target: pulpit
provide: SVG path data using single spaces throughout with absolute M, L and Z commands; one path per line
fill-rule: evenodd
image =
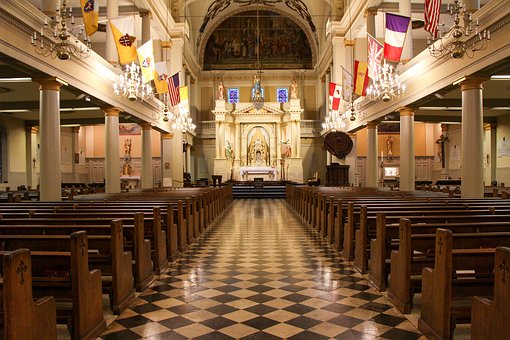
M 326 180 L 326 185 L 331 186 L 350 186 L 349 179 L 349 165 L 343 165 L 336 163 L 330 164 L 332 165 L 327 165 Z

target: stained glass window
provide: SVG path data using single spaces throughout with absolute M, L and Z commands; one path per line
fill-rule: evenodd
M 228 102 L 231 103 L 238 103 L 239 101 L 239 88 L 229 88 L 228 91 Z
M 288 102 L 288 89 L 286 88 L 277 88 L 277 101 L 280 103 Z

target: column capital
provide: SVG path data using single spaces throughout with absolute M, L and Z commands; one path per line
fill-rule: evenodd
M 123 110 L 117 107 L 105 107 L 101 109 L 105 114 L 105 116 L 119 116 L 120 112 Z
M 138 124 L 141 126 L 142 130 L 151 130 L 152 126 L 152 124 L 150 123 L 146 123 L 147 122 L 143 123 Z
M 73 126 L 75 127 L 71 127 L 71 130 L 73 134 L 75 134 L 79 133 L 80 129 L 80 126 Z
M 409 107 L 401 107 L 397 109 L 401 117 L 404 116 L 414 116 L 416 109 Z
M 56 77 L 36 77 L 32 79 L 39 84 L 39 90 L 49 90 L 60 91 L 61 86 L 66 84 L 65 82 Z
M 461 89 L 461 91 L 463 91 L 475 89 L 483 89 L 483 83 L 490 79 L 488 78 L 468 78 L 460 83 Z
M 161 139 L 173 139 L 174 135 L 174 133 L 162 133 L 161 135 Z
M 449 125 L 447 124 L 441 124 L 441 131 L 444 133 L 449 131 Z
M 366 18 L 369 15 L 376 15 L 378 10 L 377 9 L 376 7 L 369 7 L 371 8 L 367 8 L 364 15 L 365 15 Z
M 366 124 L 367 129 L 373 129 L 377 128 L 377 127 L 380 123 L 380 121 L 376 120 L 368 122 L 367 121 L 367 126 Z
M 39 132 L 39 127 L 35 126 L 29 126 L 25 128 L 27 133 L 31 133 L 36 134 Z
M 171 40 L 163 41 L 161 39 L 160 44 L 160 46 L 163 48 L 171 48 L 173 44 Z
M 140 17 L 145 18 L 143 17 L 148 17 L 149 20 L 152 19 L 152 15 L 150 11 L 145 9 L 142 10 L 141 9 L 139 13 Z
M 484 129 L 485 131 L 489 131 L 495 129 L 496 129 L 497 125 L 497 123 L 486 123 L 488 124 L 484 124 Z
M 344 46 L 347 47 L 354 47 L 355 45 L 355 41 L 353 38 L 352 40 L 348 39 L 344 39 Z

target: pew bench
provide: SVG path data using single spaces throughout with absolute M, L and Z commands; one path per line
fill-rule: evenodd
M 418 328 L 426 336 L 433 339 L 452 339 L 456 323 L 471 323 L 471 306 L 474 295 L 489 296 L 493 294 L 494 278 L 495 249 L 453 249 L 453 234 L 450 230 L 438 229 L 436 233 L 435 259 L 433 268 L 423 268 L 422 275 L 421 313 L 418 322 Z

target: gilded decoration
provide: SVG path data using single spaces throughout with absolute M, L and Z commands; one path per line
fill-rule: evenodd
M 222 22 L 209 37 L 204 53 L 204 70 L 223 69 L 231 69 L 234 64 L 236 69 L 256 69 L 257 53 L 260 53 L 261 69 L 312 69 L 312 54 L 309 42 L 305 33 L 294 21 L 289 18 L 272 11 L 259 11 L 259 23 L 260 33 L 257 33 L 257 12 L 250 10 L 231 17 Z

